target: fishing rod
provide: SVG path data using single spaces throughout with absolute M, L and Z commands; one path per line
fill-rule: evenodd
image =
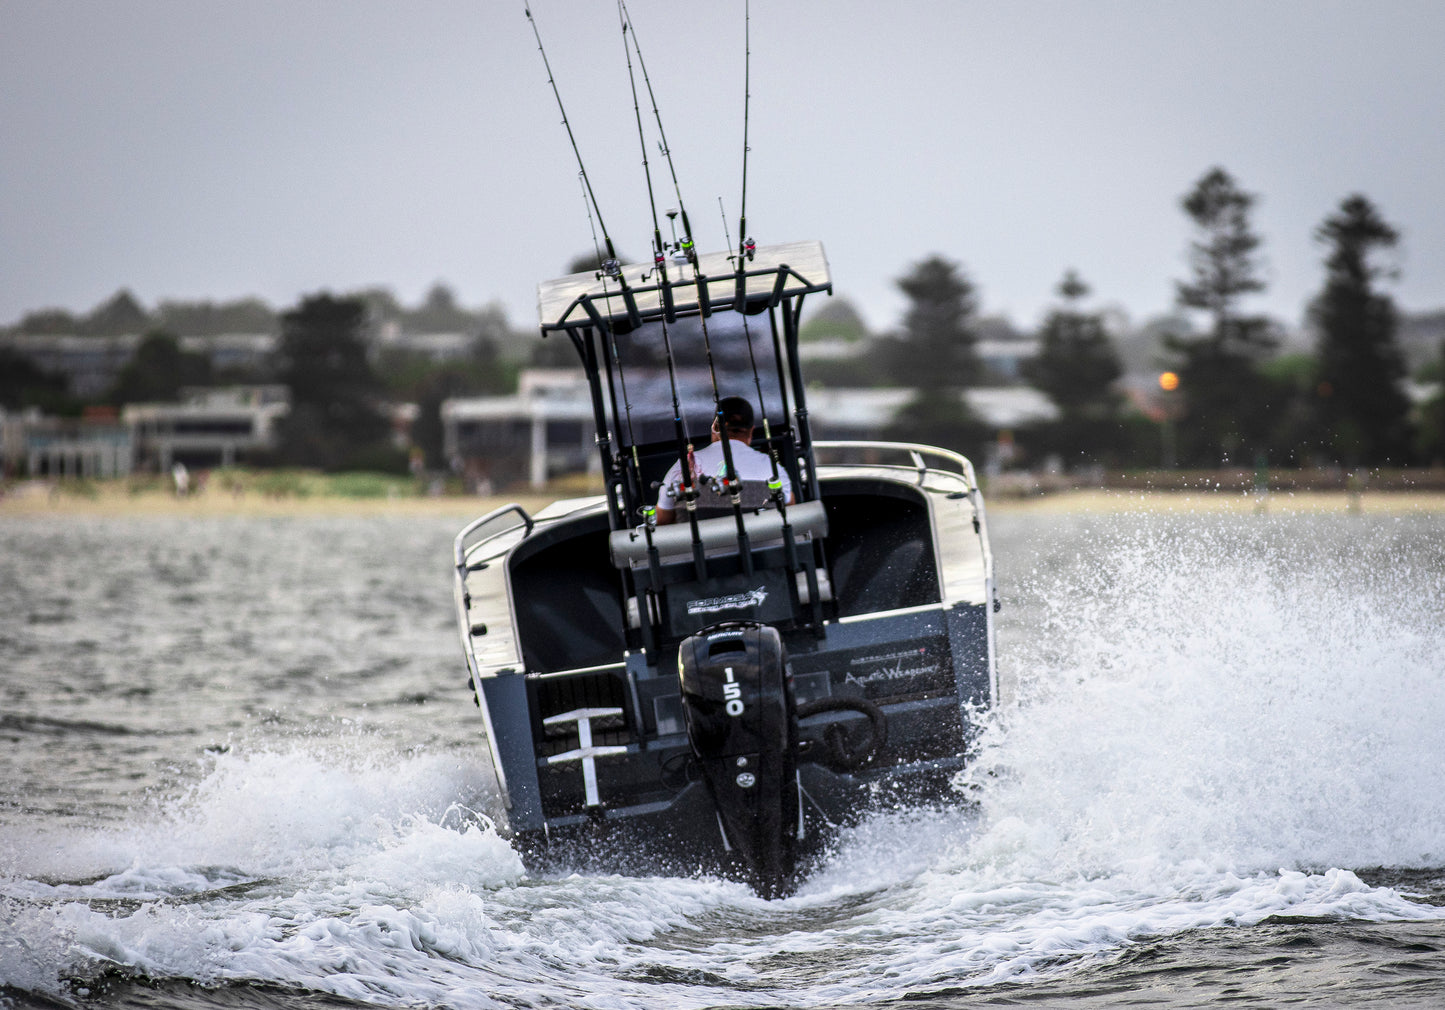
M 735 262 L 736 271 L 734 309 L 741 314 L 764 432 L 764 443 L 767 449 L 772 471 L 767 486 L 773 505 L 779 512 L 788 568 L 795 572 L 799 567 L 792 527 L 788 518 L 779 456 L 766 409 L 747 313 L 746 264 L 755 258 L 756 244 L 747 231 L 746 206 L 750 111 L 750 1 L 745 0 L 744 118 L 738 251 Z M 814 568 L 806 567 L 808 585 L 816 619 L 820 617 L 818 610 L 819 593 Z M 780 381 L 780 406 L 785 416 L 787 411 L 785 395 Z M 731 249 L 731 240 L 727 233 L 725 212 L 723 216 L 725 237 Z
M 772 435 L 764 400 L 746 309 L 746 276 L 745 261 L 753 261 L 757 247 L 752 237 L 747 235 L 746 203 L 749 144 L 750 100 L 750 0 L 745 0 L 745 43 L 744 110 L 740 213 L 739 220 L 739 245 L 736 257 L 736 290 L 734 308 L 741 314 L 764 431 L 764 443 L 767 447 L 772 470 L 768 484 L 770 495 L 779 510 L 786 510 L 779 471 L 780 461 Z M 730 249 L 731 243 L 724 212 L 723 219 L 725 238 Z M 719 197 L 719 206 L 722 211 L 722 201 Z
M 724 490 L 728 492 L 737 514 L 740 530 L 742 525 L 739 481 L 720 403 L 721 399 L 707 321 L 711 313 L 706 284 L 700 268 L 689 220 L 675 170 L 675 164 L 665 135 L 665 131 L 635 29 L 631 29 L 632 44 L 648 92 L 659 133 L 662 151 L 667 161 L 683 223 L 683 235 L 680 248 L 692 265 L 699 305 L 699 317 L 713 394 L 715 419 L 721 438 L 725 466 L 724 479 Z M 628 27 L 632 27 L 625 0 L 618 0 L 619 13 Z
M 631 32 L 632 42 L 649 96 L 659 133 L 662 151 L 666 159 L 683 221 L 684 234 L 681 249 L 692 266 L 698 301 L 699 318 L 714 401 L 714 428 L 719 437 L 723 459 L 722 490 L 728 497 L 734 516 L 743 571 L 749 577 L 753 573 L 753 561 L 750 541 L 742 506 L 742 484 L 736 465 L 731 436 L 721 405 L 721 397 L 708 325 L 711 312 L 706 283 L 701 270 L 688 217 L 655 95 L 635 30 Z M 701 577 L 705 570 L 698 528 L 695 519 L 692 523 L 694 558 Z M 624 0 L 618 0 L 619 15 L 627 26 L 632 26 Z M 695 503 L 689 502 L 689 512 L 695 515 Z M 631 74 L 630 56 L 628 66 Z
M 632 420 L 632 410 L 624 373 L 622 369 L 614 330 L 611 324 L 612 313 L 611 300 L 612 295 L 607 279 L 604 275 L 602 279 L 604 297 L 608 310 L 607 315 L 604 319 L 603 334 L 604 342 L 611 351 L 615 371 L 621 388 L 625 422 L 634 467 L 640 475 L 640 464 Z M 584 205 L 591 231 L 595 254 L 600 264 L 603 259 L 591 206 L 587 201 L 587 195 L 584 187 Z M 616 396 L 613 392 L 613 410 L 616 414 Z M 609 374 L 609 389 L 611 389 L 611 378 Z
M 682 218 L 684 234 L 679 247 L 689 261 L 696 265 L 696 253 L 688 216 L 683 202 L 673 161 L 650 80 L 637 36 L 626 7 L 625 0 L 618 0 L 619 15 L 623 18 L 627 29 L 631 30 L 632 44 L 638 56 L 638 62 L 648 91 L 659 132 L 661 150 L 666 158 Z
M 525 5 L 524 10 L 533 31 L 548 77 L 548 82 L 554 93 L 562 120 L 577 161 L 585 189 L 602 231 L 608 257 L 599 267 L 610 277 L 621 278 L 621 266 L 602 216 L 574 135 L 557 85 L 542 43 L 537 25 L 529 5 Z
M 744 331 L 764 432 L 764 443 L 767 447 L 771 465 L 771 474 L 768 484 L 770 497 L 781 512 L 786 523 L 785 504 L 780 473 L 780 461 L 770 428 L 752 339 L 746 311 L 746 303 L 743 295 L 744 271 L 739 256 L 739 294 L 736 307 L 742 318 Z M 721 197 L 719 197 L 719 207 L 727 244 L 731 249 L 731 239 Z
M 618 8 L 620 26 L 623 37 L 623 47 L 629 75 L 629 82 L 634 103 L 634 112 L 641 149 L 642 163 L 647 186 L 650 210 L 654 227 L 653 251 L 654 255 L 654 266 L 663 280 L 663 290 L 666 291 L 666 256 L 657 213 L 657 205 L 651 176 L 646 141 L 641 118 L 640 107 L 631 60 L 631 52 L 627 42 L 627 34 L 631 28 L 620 2 Z
M 701 553 L 700 535 L 696 528 L 696 476 L 691 465 L 692 446 L 687 441 L 686 428 L 677 385 L 675 363 L 668 326 L 670 296 L 665 249 L 661 233 L 638 97 L 627 38 L 631 25 L 619 0 L 618 13 L 632 96 L 652 219 L 654 227 L 653 254 L 664 310 L 660 319 L 674 415 L 674 428 L 678 451 L 680 478 L 680 487 L 693 530 L 695 555 Z
M 594 243 L 599 259 L 597 277 L 603 281 L 603 290 L 608 309 L 608 319 L 602 319 L 586 297 L 582 299 L 584 307 L 617 362 L 618 356 L 615 335 L 611 323 L 610 292 L 607 281 L 612 280 L 618 283 L 628 318 L 636 325 L 640 321 L 632 293 L 628 286 L 578 146 L 535 19 L 529 4 L 524 4 L 524 12 L 532 28 L 539 52 L 578 166 Z M 604 424 L 599 423 L 597 441 L 604 460 L 616 470 L 621 469 L 620 462 L 613 454 L 611 432 Z M 636 469 L 636 447 L 632 432 L 631 410 L 624 379 L 623 396 L 627 427 Z M 597 249 L 596 227 L 601 229 L 606 249 L 606 259 Z M 600 402 L 594 402 L 599 422 L 604 422 L 603 409 Z M 613 414 L 617 410 L 613 393 Z M 592 226 L 593 213 L 596 219 L 596 226 Z M 620 361 L 616 367 L 620 376 Z
M 747 235 L 746 218 L 747 169 L 750 148 L 748 143 L 750 100 L 750 0 L 745 0 L 745 64 L 744 87 L 745 94 L 744 111 L 742 178 L 739 229 L 739 254 L 738 267 L 741 272 L 743 258 L 749 261 L 753 260 L 755 255 L 755 243 L 751 237 Z

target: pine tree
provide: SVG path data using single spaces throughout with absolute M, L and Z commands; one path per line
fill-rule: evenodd
M 1252 230 L 1248 218 L 1257 197 L 1241 190 L 1226 170 L 1217 166 L 1205 174 L 1180 204 L 1201 234 L 1190 246 L 1189 257 L 1192 280 L 1176 282 L 1176 302 L 1183 308 L 1207 311 L 1213 324 L 1207 338 L 1220 351 L 1245 352 L 1268 346 L 1266 335 L 1257 318 L 1240 316 L 1237 311 L 1240 298 L 1264 290 L 1256 254 L 1261 240 Z
M 107 397 L 110 402 L 117 405 L 145 402 L 172 402 L 178 400 L 183 387 L 209 385 L 212 380 L 211 360 L 204 354 L 185 351 L 175 335 L 163 330 L 152 330 L 142 339 L 130 361 L 121 369 Z
M 915 265 L 897 284 L 911 302 L 903 320 L 903 332 L 895 342 L 891 365 L 894 378 L 902 384 L 923 391 L 966 388 L 975 384 L 982 373 L 981 364 L 975 352 L 976 337 L 971 323 L 978 307 L 975 288 L 956 263 L 935 254 Z
M 1395 247 L 1399 236 L 1366 197 L 1356 194 L 1343 199 L 1337 211 L 1316 230 L 1316 239 L 1327 247 L 1325 286 L 1310 309 L 1318 334 L 1319 384 L 1317 390 L 1320 417 L 1329 431 L 1331 446 L 1344 463 L 1405 463 L 1409 445 L 1409 402 L 1401 384 L 1407 370 L 1396 337 L 1399 316 L 1391 298 L 1376 291 L 1376 281 L 1391 277 L 1393 272 L 1373 262 L 1374 253 Z
M 1119 400 L 1111 385 L 1123 374 L 1120 361 L 1099 314 L 1083 312 L 1080 305 L 1091 289 L 1071 270 L 1066 273 L 1057 290 L 1064 304 L 1050 313 L 1042 328 L 1039 353 L 1024 365 L 1024 376 L 1056 404 L 1065 423 L 1086 419 L 1107 419 L 1115 413 Z
M 84 331 L 89 335 L 100 336 L 115 336 L 141 333 L 151 328 L 152 320 L 149 314 L 128 289 L 122 289 L 105 302 L 95 308 L 83 322 Z
M 363 301 L 322 294 L 308 298 L 282 318 L 279 377 L 291 390 L 291 410 L 280 429 L 281 457 L 285 462 L 329 469 L 344 469 L 386 458 L 389 423 L 381 409 L 382 385 L 367 360 L 367 349 L 362 337 L 367 314 Z
M 886 342 L 884 359 L 891 377 L 900 384 L 914 388 L 917 395 L 902 407 L 885 433 L 890 437 L 976 452 L 985 434 L 982 425 L 972 416 L 960 394 L 979 379 L 982 369 L 975 350 L 976 339 L 971 323 L 978 306 L 974 287 L 956 263 L 935 255 L 922 261 L 896 283 L 910 299 L 902 333 Z
M 1169 339 L 1168 346 L 1182 358 L 1178 369 L 1186 408 L 1178 436 L 1181 456 L 1199 463 L 1214 463 L 1240 456 L 1248 447 L 1261 448 L 1269 430 L 1269 387 L 1256 370 L 1259 358 L 1275 344 L 1266 318 L 1242 314 L 1239 303 L 1245 296 L 1265 290 L 1256 253 L 1261 242 L 1251 229 L 1249 216 L 1257 197 L 1243 191 L 1224 169 L 1217 167 L 1206 173 L 1180 202 L 1200 236 L 1189 246 L 1190 280 L 1176 283 L 1176 300 L 1180 307 L 1208 313 L 1211 327 L 1200 337 Z
M 438 282 L 428 292 L 422 304 L 415 310 L 407 315 L 406 320 L 410 331 L 420 333 L 446 333 L 465 332 L 475 324 L 475 317 L 457 304 L 455 295 L 450 288 Z

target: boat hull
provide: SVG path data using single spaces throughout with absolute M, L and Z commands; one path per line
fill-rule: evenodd
M 459 608 L 471 671 L 502 793 L 499 820 L 534 871 L 711 872 L 748 879 L 764 894 L 783 893 L 841 830 L 877 808 L 961 802 L 949 783 L 964 766 L 983 714 L 996 698 L 991 560 L 982 508 L 970 471 L 856 467 L 825 471 L 814 513 L 799 510 L 799 528 L 813 531 L 795 550 L 821 559 L 810 582 L 766 566 L 776 548 L 755 537 L 753 570 L 735 558 L 707 556 L 708 582 L 672 596 L 625 589 L 647 584 L 648 570 L 687 574 L 693 559 L 682 556 L 660 566 L 637 546 L 620 558 L 606 514 L 597 508 L 570 502 L 471 549 L 458 548 Z M 726 806 L 707 782 L 709 753 L 688 735 L 689 713 L 679 672 L 679 647 L 729 621 L 750 622 L 776 636 L 796 732 L 789 741 L 786 830 L 792 870 L 763 873 L 729 840 Z M 665 631 L 676 618 L 678 638 L 640 645 L 637 628 L 647 620 Z M 789 618 L 767 609 L 789 599 Z

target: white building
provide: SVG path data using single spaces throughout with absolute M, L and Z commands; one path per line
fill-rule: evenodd
M 1038 355 L 1041 344 L 1036 337 L 1019 337 L 1015 338 L 987 338 L 978 340 L 975 346 L 975 352 L 988 374 L 999 380 L 1013 382 L 1021 380 L 1024 362 Z
M 590 393 L 585 375 L 577 369 L 526 369 L 521 374 L 516 395 L 448 399 L 441 406 L 444 453 L 473 485 L 501 486 L 523 478 L 533 487 L 541 487 L 551 476 L 601 469 L 596 448 Z
M 62 418 L 42 415 L 35 407 L 19 412 L 0 411 L 0 470 L 8 477 L 22 470 L 31 477 L 76 478 L 89 479 L 123 477 L 132 472 L 134 457 L 131 433 L 110 413 L 100 412 L 81 418 Z
M 522 371 L 517 395 L 450 399 L 441 406 L 445 453 L 474 485 L 497 487 L 523 478 L 536 489 L 553 476 L 600 469 L 594 434 L 590 394 L 584 374 L 578 369 L 532 369 Z M 810 389 L 807 394 L 812 431 L 816 439 L 876 439 L 914 392 L 900 388 L 866 389 Z M 971 410 L 993 428 L 1000 431 L 1058 416 L 1051 402 L 1040 391 L 1027 387 L 969 389 L 963 396 Z
M 275 448 L 275 423 L 289 412 L 289 395 L 285 386 L 267 386 L 208 388 L 196 390 L 182 403 L 131 404 L 122 409 L 122 420 L 131 433 L 137 464 L 151 464 L 165 472 L 177 461 L 198 465 L 233 465 L 248 454 Z

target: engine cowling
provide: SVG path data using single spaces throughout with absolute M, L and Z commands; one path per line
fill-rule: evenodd
M 689 739 L 716 807 L 725 842 L 747 867 L 755 889 L 766 898 L 789 892 L 795 875 L 799 809 L 796 774 L 798 735 L 796 707 L 782 642 L 776 629 L 756 622 L 730 622 L 710 627 L 684 640 L 679 647 L 679 677 Z

